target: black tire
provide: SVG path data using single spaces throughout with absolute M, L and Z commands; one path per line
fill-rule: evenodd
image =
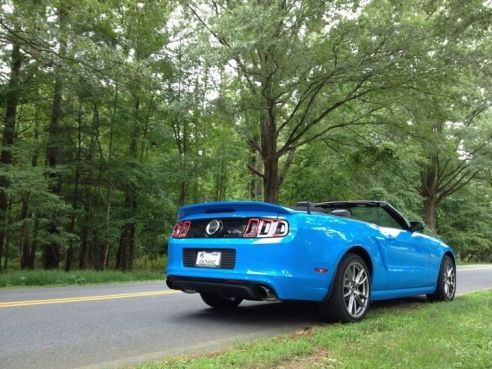
M 236 297 L 228 297 L 222 296 L 218 294 L 206 293 L 200 293 L 201 298 L 205 303 L 213 308 L 221 310 L 226 310 L 235 308 L 241 303 L 243 299 Z
M 357 322 L 363 319 L 367 313 L 370 301 L 371 283 L 369 270 L 364 260 L 356 254 L 349 253 L 344 256 L 339 265 L 333 283 L 331 292 L 328 299 L 320 304 L 320 311 L 322 319 L 326 321 L 348 323 Z
M 441 261 L 440 268 L 436 284 L 436 289 L 434 293 L 427 295 L 428 300 L 432 302 L 446 301 L 450 301 L 454 299 L 456 290 L 456 268 L 455 264 L 453 260 L 449 255 L 445 255 Z

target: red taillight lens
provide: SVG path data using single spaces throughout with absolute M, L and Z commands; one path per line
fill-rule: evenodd
M 172 238 L 185 238 L 191 226 L 191 221 L 184 221 L 176 224 L 173 230 L 172 234 Z
M 260 220 L 255 218 L 251 218 L 250 220 L 249 218 L 247 225 L 243 234 L 243 237 L 247 238 L 256 237 L 258 233 L 259 223 L 260 225 Z
M 259 229 L 258 234 L 259 237 L 265 237 L 269 235 L 272 229 L 273 220 L 271 219 L 262 219 L 258 228 Z
M 180 235 L 181 239 L 183 237 L 186 237 L 191 225 L 191 221 L 184 221 L 183 224 Z
M 277 222 L 276 221 L 275 230 L 272 236 L 273 237 L 282 237 L 287 235 L 289 231 L 289 229 L 288 222 L 284 220 L 279 220 Z
M 280 219 L 276 219 L 264 218 L 262 219 L 254 218 L 249 219 L 243 235 L 244 238 L 265 237 L 283 237 L 287 235 L 289 231 L 289 226 L 287 221 Z
M 177 223 L 174 227 L 172 234 L 173 239 L 174 238 L 178 238 L 181 231 L 182 225 L 182 223 Z

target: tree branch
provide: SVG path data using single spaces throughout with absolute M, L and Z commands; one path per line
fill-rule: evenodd
M 350 101 L 354 100 L 374 90 L 375 89 L 368 89 L 358 94 L 353 95 L 357 90 L 361 88 L 365 82 L 370 78 L 367 76 L 354 87 L 349 94 L 347 94 L 345 98 L 336 102 L 326 109 L 315 118 L 308 123 L 297 133 L 296 133 L 300 128 L 304 122 L 301 120 L 291 132 L 284 145 L 279 151 L 279 153 L 284 153 L 290 147 L 294 144 L 310 129 L 319 122 L 331 112 L 342 106 Z
M 477 170 L 472 173 L 466 173 L 459 178 L 449 189 L 443 192 L 438 195 L 438 201 L 439 201 L 448 196 L 456 192 L 465 186 L 478 176 L 479 172 L 481 171 Z M 466 179 L 465 179 L 468 174 L 470 176 Z
M 264 174 L 260 172 L 253 167 L 249 164 L 247 164 L 247 168 L 254 174 L 262 178 L 265 178 Z
M 304 140 L 300 141 L 299 141 L 294 145 L 291 146 L 291 148 L 297 148 L 309 143 L 327 134 L 328 132 L 337 128 L 341 128 L 351 126 L 356 126 L 375 125 L 379 125 L 383 124 L 379 122 L 374 122 L 356 123 L 354 121 L 346 123 L 342 123 L 330 126 L 318 133 Z
M 280 172 L 279 177 L 279 186 L 281 186 L 286 176 L 291 165 L 292 164 L 296 149 L 291 149 L 293 150 L 289 150 L 289 153 L 283 166 Z

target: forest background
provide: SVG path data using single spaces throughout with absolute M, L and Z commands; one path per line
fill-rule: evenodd
M 230 0 L 155 1 L 151 0 L 0 0 L 0 110 L 1 124 L 0 185 L 0 269 L 110 269 L 161 268 L 178 207 L 186 203 L 238 199 L 252 199 L 290 205 L 302 200 L 379 199 L 388 201 L 412 219 L 422 219 L 427 225 L 427 232 L 437 235 L 455 248 L 462 261 L 492 261 L 492 5 L 491 1 L 419 0 L 400 1 Z

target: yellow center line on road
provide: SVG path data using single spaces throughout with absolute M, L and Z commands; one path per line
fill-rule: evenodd
M 96 301 L 118 299 L 141 297 L 145 297 L 167 295 L 173 294 L 180 293 L 180 291 L 174 290 L 166 290 L 162 291 L 152 291 L 129 293 L 114 294 L 106 295 L 86 296 L 76 297 L 35 300 L 14 301 L 4 302 L 0 302 L 0 308 L 17 307 L 40 305 L 56 304 L 69 303 L 81 302 Z

